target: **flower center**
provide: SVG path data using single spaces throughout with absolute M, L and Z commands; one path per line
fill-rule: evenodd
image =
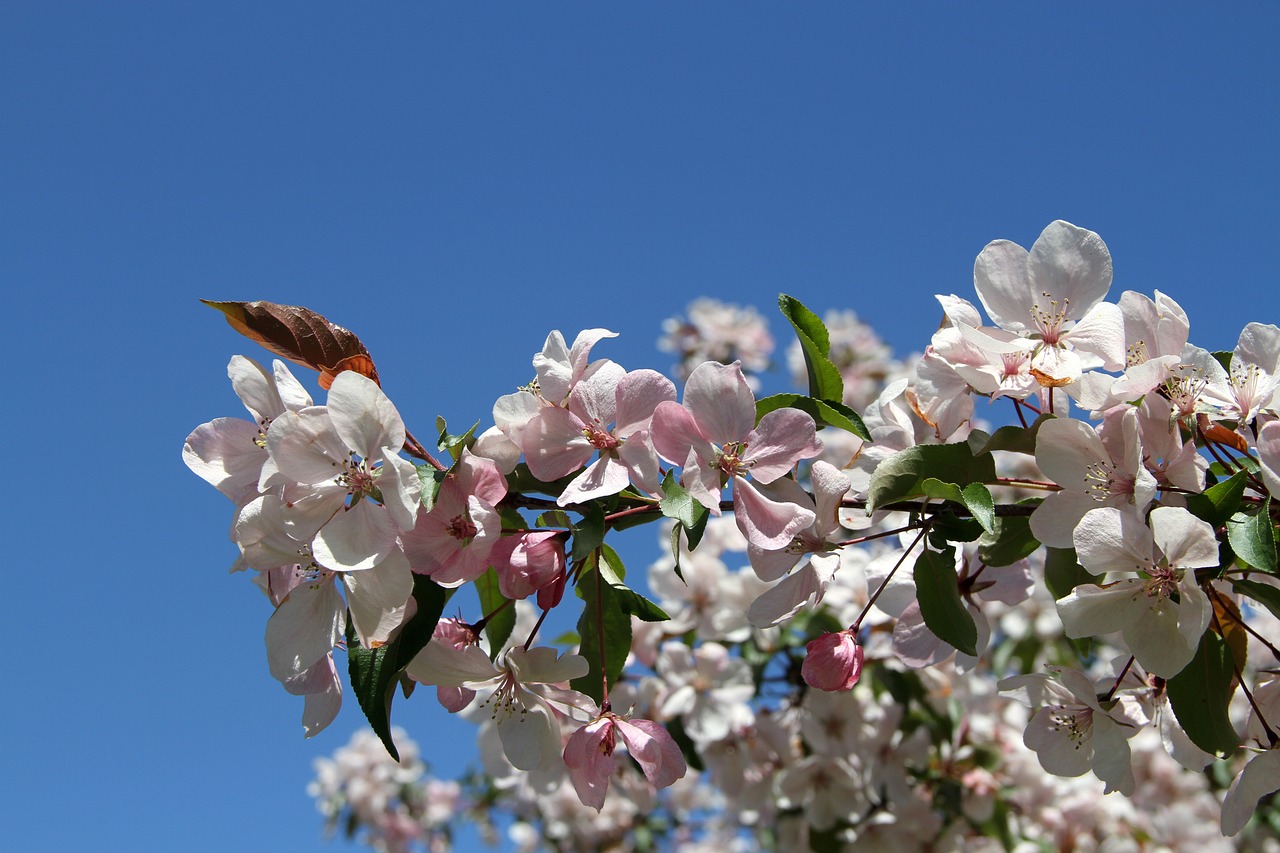
M 596 421 L 585 426 L 582 432 L 592 446 L 601 451 L 611 450 L 616 448 L 622 443 Z
M 1058 344 L 1062 334 L 1062 327 L 1065 322 L 1070 300 L 1065 298 L 1060 301 L 1051 298 L 1048 292 L 1041 293 L 1048 301 L 1049 306 L 1047 310 L 1038 304 L 1032 306 L 1032 314 L 1034 322 L 1044 343 L 1051 346 Z
M 712 465 L 717 468 L 727 477 L 738 475 L 745 476 L 752 465 L 741 458 L 747 448 L 747 443 L 742 441 L 728 443 L 719 451 Z
M 1101 502 L 1116 496 L 1133 496 L 1135 482 L 1134 478 L 1119 476 L 1112 465 L 1099 461 L 1091 464 L 1087 467 L 1085 477 L 1085 485 L 1087 493 L 1095 500 Z
M 1052 706 L 1050 717 L 1051 728 L 1054 732 L 1064 734 L 1077 750 L 1088 743 L 1092 733 L 1092 708 L 1070 708 L 1060 705 Z
M 446 528 L 446 532 L 465 546 L 476 536 L 478 529 L 465 513 L 454 517 L 449 523 Z

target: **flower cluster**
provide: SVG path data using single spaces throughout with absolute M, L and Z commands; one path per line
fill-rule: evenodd
M 1280 785 L 1280 691 L 1272 674 L 1280 655 L 1280 586 L 1272 496 L 1280 485 L 1280 327 L 1250 322 L 1230 354 L 1191 345 L 1188 317 L 1169 295 L 1126 292 L 1111 303 L 1112 258 L 1098 234 L 1058 220 L 1028 250 L 1004 239 L 987 245 L 973 267 L 978 306 L 959 295 L 938 295 L 943 320 L 922 355 L 900 364 L 853 314 L 818 316 L 788 296 L 779 303 L 797 333 L 799 393 L 757 397 L 755 381 L 774 345 L 759 314 L 702 300 L 668 328 L 667 346 L 682 354 L 681 388 L 658 373 L 591 356 L 613 331 L 552 332 L 532 361 L 534 379 L 493 404 L 493 426 L 478 436 L 439 434 L 440 462 L 411 436 L 375 379 L 340 370 L 319 407 L 279 361 L 271 372 L 238 355 L 228 371 L 253 420 L 220 419 L 196 428 L 183 451 L 189 466 L 235 502 L 232 539 L 276 609 L 266 625 L 269 670 L 304 703 L 309 736 L 331 721 L 342 695 L 333 650 L 345 647 L 356 671 L 379 649 L 360 705 L 390 710 L 392 676 L 434 687 L 440 705 L 477 723 L 485 780 L 472 797 L 510 815 L 512 839 L 527 849 L 641 848 L 661 836 L 682 850 L 712 845 L 746 849 L 975 847 L 1002 841 L 1082 849 L 1117 836 L 1179 848 L 1225 848 L 1224 835 L 1274 836 L 1254 815 Z M 615 529 L 661 521 L 666 552 L 639 583 L 607 541 Z M 538 639 L 547 614 L 570 604 L 581 611 L 576 631 L 551 644 Z M 451 590 L 475 585 L 481 608 L 468 619 L 439 617 Z M 978 418 L 977 400 L 1005 406 L 1011 423 L 996 430 Z M 389 749 L 386 715 L 369 714 Z

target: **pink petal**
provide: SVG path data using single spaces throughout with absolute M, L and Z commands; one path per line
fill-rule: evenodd
M 627 373 L 617 386 L 616 419 L 615 435 L 625 438 L 640 430 L 648 430 L 655 409 L 662 402 L 675 401 L 677 396 L 674 384 L 666 377 L 656 371 L 644 369 Z
M 568 738 L 563 755 L 564 761 L 570 772 L 570 778 L 581 802 L 585 805 L 600 811 L 604 804 L 609 785 L 616 763 L 613 753 L 612 732 L 614 723 L 610 717 L 602 717 L 576 731 Z
M 643 719 L 627 720 L 617 719 L 616 730 L 626 744 L 630 754 L 640 765 L 646 777 L 655 788 L 665 788 L 684 776 L 687 771 L 687 765 L 681 750 L 664 727 L 655 722 Z
M 755 424 L 755 399 L 737 362 L 727 365 L 711 362 L 705 362 L 693 370 L 686 384 L 683 403 L 697 423 L 701 434 L 717 446 L 745 439 Z
M 734 485 L 735 516 L 738 527 L 750 543 L 767 550 L 778 550 L 789 544 L 796 534 L 813 524 L 815 516 L 814 512 L 791 502 L 775 502 L 764 496 L 748 481 L 736 475 L 733 479 Z
M 811 416 L 796 409 L 786 408 L 767 413 L 746 437 L 747 451 L 743 458 L 751 467 L 751 477 L 762 483 L 769 483 L 789 473 L 799 460 L 813 457 L 821 453 L 822 443 L 817 439 L 815 425 Z

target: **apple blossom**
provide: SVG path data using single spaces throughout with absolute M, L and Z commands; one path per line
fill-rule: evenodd
M 680 749 L 662 726 L 649 720 L 623 718 L 607 710 L 569 737 L 563 756 L 575 789 L 583 804 L 600 811 L 603 807 L 610 779 L 617 763 L 614 754 L 618 738 L 622 740 L 632 758 L 638 763 L 653 788 L 666 788 L 685 775 L 687 766 Z
M 737 363 L 728 366 L 707 362 L 695 369 L 686 384 L 683 404 L 660 402 L 653 414 L 652 438 L 659 453 L 671 463 L 683 466 L 681 482 L 691 495 L 715 515 L 720 515 L 720 493 L 729 480 L 734 484 L 735 520 L 746 539 L 764 548 L 784 547 L 797 532 L 814 523 L 814 512 L 792 503 L 771 501 L 746 479 L 747 474 L 765 485 L 786 475 L 798 461 L 817 455 L 821 448 L 811 416 L 796 409 L 780 409 L 767 413 L 756 425 L 754 397 Z
M 861 677 L 865 652 L 851 630 L 823 634 L 808 643 L 802 668 L 802 674 L 806 684 L 824 691 L 846 691 L 851 689 Z

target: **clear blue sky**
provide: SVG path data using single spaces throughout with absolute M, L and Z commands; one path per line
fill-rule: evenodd
M 598 350 L 632 367 L 668 365 L 652 347 L 662 320 L 699 294 L 770 308 L 782 290 L 817 308 L 854 307 L 901 352 L 923 346 L 940 318 L 932 293 L 972 294 L 972 259 L 991 238 L 1029 243 L 1058 217 L 1100 232 L 1115 256 L 1115 290 L 1168 291 L 1190 312 L 1194 342 L 1228 350 L 1245 321 L 1279 322 L 1280 6 L 1269 4 L 880 4 L 673 3 L 613 4 L 60 3 L 7 1 L 0 9 L 0 277 L 11 312 L 4 332 L 11 385 L 3 427 L 12 467 L 2 534 L 8 555 L 0 755 L 6 850 L 326 850 L 305 785 L 313 758 L 338 747 L 363 720 L 350 700 L 329 732 L 304 742 L 298 722 L 301 705 L 269 678 L 261 641 L 269 607 L 244 576 L 228 576 L 230 504 L 180 464 L 182 438 L 201 421 L 242 412 L 224 376 L 232 353 L 264 357 L 196 298 L 302 303 L 357 331 L 375 355 L 387 391 L 420 436 L 440 413 L 456 426 L 487 417 L 494 398 L 531 377 L 530 357 L 549 330 L 605 326 L 623 334 Z M 461 767 L 470 730 L 415 700 L 396 715 L 447 770 Z

